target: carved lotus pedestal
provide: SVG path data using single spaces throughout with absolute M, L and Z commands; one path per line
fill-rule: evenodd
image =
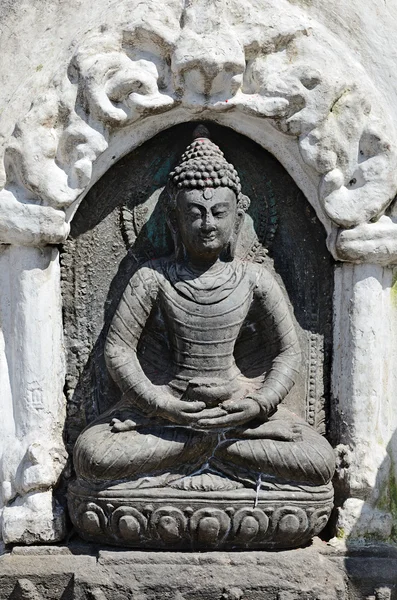
M 126 483 L 98 489 L 81 482 L 75 482 L 69 488 L 69 507 L 72 520 L 79 534 L 86 540 L 133 548 L 189 550 L 231 549 L 276 549 L 297 547 L 306 543 L 323 529 L 329 518 L 333 504 L 333 489 L 331 484 L 316 487 L 308 486 L 268 486 L 264 484 L 259 492 L 253 489 L 243 488 L 224 491 L 188 491 L 170 488 L 130 489 Z

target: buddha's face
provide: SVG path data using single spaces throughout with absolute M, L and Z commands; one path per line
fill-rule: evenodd
M 236 226 L 238 216 L 236 195 L 231 189 L 224 187 L 208 188 L 204 190 L 181 190 L 178 194 L 176 200 L 176 218 L 181 238 L 190 258 L 198 260 L 215 260 L 230 241 Z

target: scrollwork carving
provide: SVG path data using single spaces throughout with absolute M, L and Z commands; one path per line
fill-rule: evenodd
M 356 227 L 378 217 L 391 202 L 397 189 L 396 151 L 391 141 L 393 126 L 387 119 L 387 108 L 365 72 L 345 47 L 321 26 L 308 18 L 302 9 L 290 6 L 284 11 L 278 2 L 260 6 L 237 2 L 232 12 L 226 3 L 220 3 L 216 15 L 205 17 L 206 27 L 197 15 L 201 10 L 204 15 L 209 9 L 199 3 L 177 10 L 167 4 L 163 19 L 137 11 L 130 24 L 114 21 L 111 28 L 102 26 L 87 33 L 76 47 L 66 73 L 56 75 L 47 93 L 35 100 L 28 114 L 18 121 L 5 153 L 6 186 L 0 193 L 0 209 L 7 219 L 0 233 L 4 242 L 34 244 L 56 243 L 65 238 L 77 202 L 106 169 L 106 165 L 123 154 L 122 129 L 164 112 L 161 128 L 169 126 L 165 113 L 183 108 L 192 120 L 205 110 L 207 118 L 244 114 L 260 122 L 265 119 L 278 131 L 296 140 L 303 171 L 308 165 L 317 173 L 319 217 L 342 228 Z M 350 259 L 344 244 L 340 258 Z M 13 207 L 13 218 L 7 218 L 10 201 Z M 105 158 L 101 156 L 111 149 L 112 154 Z M 149 126 L 146 136 L 154 135 Z
M 153 111 L 157 113 L 171 108 L 175 101 L 173 97 L 159 91 L 159 85 L 163 87 L 169 76 L 163 54 L 169 54 L 171 50 L 165 41 L 149 31 L 146 35 L 151 39 L 154 50 L 147 56 L 142 30 L 138 29 L 127 36 L 127 31 L 116 32 L 111 30 L 94 32 L 76 51 L 71 64 L 78 82 L 79 93 L 87 114 L 93 119 L 108 127 L 125 126 Z M 134 56 L 136 38 L 140 39 L 141 52 Z
M 212 498 L 210 507 L 207 500 L 197 497 L 192 504 L 186 504 L 191 498 L 183 492 L 174 500 L 173 505 L 161 502 L 148 506 L 143 497 L 134 496 L 134 507 L 130 506 L 126 500 L 112 500 L 111 504 L 104 498 L 93 503 L 76 482 L 71 489 L 71 498 L 73 503 L 72 518 L 84 537 L 89 540 L 100 539 L 104 542 L 128 547 L 167 549 L 243 549 L 250 548 L 265 549 L 289 547 L 297 539 L 304 543 L 322 530 L 329 518 L 333 504 L 333 495 L 325 490 L 309 499 L 302 490 L 294 500 L 287 504 L 275 499 L 274 492 L 267 491 L 267 499 L 261 498 L 258 506 L 253 509 L 251 501 L 246 501 L 238 505 L 237 510 L 230 507 L 225 500 Z M 90 529 L 81 530 L 82 519 L 90 525 Z
M 88 503 L 86 507 L 83 506 L 78 515 L 78 519 L 80 526 L 84 528 L 91 535 L 96 535 L 101 534 L 105 530 L 107 525 L 107 521 L 104 510 L 95 503 L 91 502 L 92 503 Z
M 309 524 L 308 518 L 306 513 L 302 508 L 294 506 L 289 507 L 285 506 L 286 507 L 279 508 L 275 510 L 272 516 L 272 526 L 275 530 L 276 534 L 279 539 L 293 539 L 301 536 L 307 531 Z
M 212 547 L 220 545 L 223 540 L 226 536 L 230 527 L 230 517 L 222 510 L 214 508 L 210 508 L 208 509 L 200 509 L 194 513 L 190 520 L 190 528 L 193 539 L 198 546 Z
M 262 540 L 268 530 L 269 524 L 269 519 L 265 512 L 258 508 L 250 509 L 244 508 L 237 511 L 233 518 L 233 532 L 237 540 L 242 543 L 249 543 L 256 539 Z
M 318 535 L 324 528 L 328 521 L 329 517 L 329 511 L 325 508 L 321 508 L 313 511 L 309 517 L 309 512 L 307 510 L 310 521 L 310 527 L 313 531 L 313 535 Z
M 166 506 L 155 510 L 151 517 L 150 523 L 152 535 L 160 539 L 165 543 L 171 545 L 178 544 L 185 534 L 187 526 L 187 520 L 183 513 L 180 509 L 170 506 Z
M 138 541 L 142 535 L 144 537 L 147 527 L 147 520 L 142 513 L 132 507 L 119 507 L 111 514 L 110 523 L 110 527 L 115 536 L 120 537 L 128 542 Z

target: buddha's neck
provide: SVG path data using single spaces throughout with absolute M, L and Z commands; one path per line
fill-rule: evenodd
M 200 258 L 193 258 L 188 256 L 186 259 L 186 263 L 187 267 L 196 272 L 200 275 L 205 273 L 209 275 L 213 272 L 219 271 L 220 266 L 225 263 L 218 257 L 213 260 L 203 260 Z

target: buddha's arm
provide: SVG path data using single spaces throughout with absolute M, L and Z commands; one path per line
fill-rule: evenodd
M 264 339 L 268 336 L 269 326 L 273 328 L 277 341 L 278 353 L 272 364 L 271 368 L 266 377 L 263 386 L 254 396 L 266 416 L 271 415 L 293 386 L 298 373 L 301 360 L 300 348 L 296 332 L 288 306 L 280 287 L 274 277 L 267 269 L 262 269 L 254 293 L 254 299 L 257 303 L 263 317 L 258 321 L 263 330 Z
M 147 414 L 154 413 L 160 400 L 158 390 L 146 376 L 142 369 L 137 356 L 137 347 L 141 334 L 152 309 L 157 296 L 157 281 L 153 272 L 149 267 L 143 266 L 132 277 L 125 291 L 111 323 L 105 347 L 105 357 L 107 366 L 114 380 L 126 397 L 130 396 L 133 404 Z

